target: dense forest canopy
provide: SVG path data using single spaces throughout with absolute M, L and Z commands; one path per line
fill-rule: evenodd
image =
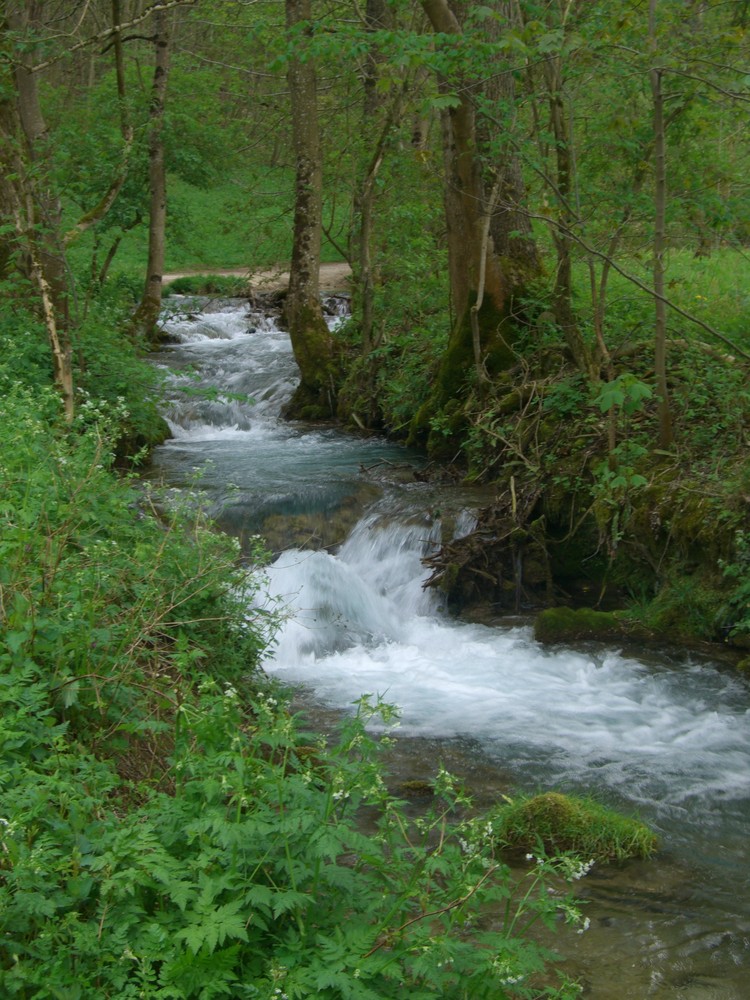
M 148 281 L 130 335 L 150 336 L 155 326 L 165 261 L 255 267 L 296 256 L 293 290 L 303 272 L 314 276 L 319 247 L 352 263 L 356 334 L 364 360 L 399 338 L 410 355 L 428 354 L 439 361 L 435 389 L 411 420 L 414 438 L 449 436 L 447 406 L 514 365 L 516 340 L 533 330 L 555 334 L 581 373 L 595 384 L 617 378 L 611 362 L 628 329 L 651 341 L 659 418 L 658 443 L 669 448 L 675 431 L 669 388 L 670 342 L 684 330 L 743 355 L 733 338 L 738 316 L 714 316 L 675 262 L 735 248 L 740 258 L 747 234 L 746 145 L 742 140 L 747 103 L 745 6 L 740 3 L 561 3 L 504 2 L 491 6 L 441 3 L 297 4 L 288 3 L 6 4 L 3 30 L 5 274 L 35 276 L 58 382 L 72 410 L 72 339 L 91 294 L 113 273 L 139 273 L 149 235 Z M 330 345 L 306 350 L 316 340 L 308 306 L 289 309 L 304 385 L 329 382 Z M 363 421 L 396 422 L 383 385 Z M 223 192 L 210 209 L 202 208 L 198 192 Z
M 511 889 L 490 822 L 449 819 L 467 806 L 448 775 L 440 775 L 439 798 L 418 839 L 382 784 L 362 719 L 390 710 L 365 704 L 336 747 L 307 746 L 257 668 L 274 635 L 274 616 L 248 612 L 254 591 L 233 544 L 206 524 L 191 495 L 178 510 L 130 476 L 162 437 L 159 373 L 143 360 L 160 339 L 167 273 L 204 273 L 174 289 L 242 294 L 260 269 L 291 271 L 283 309 L 301 375 L 287 417 L 338 422 L 358 433 L 385 433 L 424 450 L 442 470 L 497 488 L 475 531 L 434 557 L 432 579 L 456 609 L 482 604 L 494 614 L 569 604 L 616 610 L 574 620 L 571 635 L 610 630 L 746 648 L 750 634 L 748 424 L 750 3 L 720 0 L 363 0 L 86 0 L 4 0 L 0 20 L 0 406 L 2 412 L 0 578 L 1 669 L 0 984 L 8 997 L 220 996 L 418 997 L 575 996 L 543 972 L 545 955 L 516 936 L 517 928 L 560 911 L 543 882 L 571 875 L 558 861 L 534 869 L 531 891 Z M 320 260 L 350 265 L 351 317 L 332 333 L 323 319 L 318 284 Z M 499 935 L 469 941 L 462 928 L 468 909 L 502 901 L 511 916 Z M 366 839 L 355 820 L 360 802 L 380 811 L 379 835 Z M 222 282 L 210 272 L 232 267 L 249 278 Z

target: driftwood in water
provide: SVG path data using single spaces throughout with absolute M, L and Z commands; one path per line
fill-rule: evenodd
M 536 488 L 529 488 L 519 497 L 512 479 L 510 489 L 480 513 L 476 528 L 469 534 L 445 544 L 438 553 L 425 560 L 432 572 L 424 587 L 436 587 L 445 593 L 449 604 L 455 610 L 478 604 L 491 605 L 494 610 L 517 613 L 523 610 L 547 606 L 554 603 L 552 579 L 546 545 L 544 516 L 535 516 L 540 491 Z

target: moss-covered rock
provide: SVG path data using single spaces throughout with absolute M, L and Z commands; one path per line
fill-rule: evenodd
M 534 634 L 537 641 L 544 643 L 564 643 L 588 640 L 610 641 L 625 638 L 639 638 L 650 639 L 655 636 L 648 629 L 635 621 L 625 611 L 600 611 L 589 608 L 556 607 L 545 609 L 537 614 L 534 626 Z
M 510 847 L 535 852 L 541 843 L 547 856 L 571 852 L 583 858 L 598 861 L 624 860 L 632 858 L 649 858 L 658 848 L 658 838 L 645 824 L 592 801 L 555 792 L 550 792 L 530 798 L 518 800 L 503 807 L 493 819 L 493 824 L 500 840 Z

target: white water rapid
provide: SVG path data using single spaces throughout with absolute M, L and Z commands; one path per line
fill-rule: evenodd
M 591 896 L 592 933 L 577 945 L 569 967 L 589 984 L 585 995 L 610 1000 L 639 1000 L 644 997 L 733 1000 L 750 997 L 750 900 L 746 842 L 750 808 L 750 699 L 746 682 L 725 668 L 684 655 L 597 647 L 554 649 L 539 646 L 527 626 L 489 627 L 446 617 L 434 592 L 425 591 L 422 557 L 436 546 L 449 519 L 452 533 L 469 530 L 471 497 L 444 488 L 441 495 L 397 470 L 419 460 L 388 444 L 282 422 L 278 414 L 296 378 L 288 338 L 273 322 L 235 304 L 166 322 L 177 343 L 158 359 L 177 371 L 176 388 L 211 389 L 208 399 L 179 392 L 168 416 L 174 437 L 157 451 L 156 468 L 171 485 L 185 486 L 197 472 L 221 525 L 242 539 L 277 530 L 280 521 L 291 534 L 268 571 L 269 591 L 289 612 L 266 672 L 307 691 L 310 702 L 345 710 L 364 693 L 376 695 L 402 709 L 401 732 L 411 747 L 423 742 L 436 765 L 442 742 L 465 745 L 467 754 L 511 777 L 515 787 L 583 792 L 639 814 L 663 835 L 663 858 L 594 877 L 585 891 Z M 300 544 L 304 535 L 319 538 L 317 551 Z

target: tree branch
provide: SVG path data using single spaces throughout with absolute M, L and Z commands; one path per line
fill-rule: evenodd
M 180 6 L 194 6 L 198 0 L 164 0 L 155 3 L 138 16 L 115 27 L 111 27 L 80 41 L 59 54 L 33 66 L 25 66 L 26 71 L 34 73 L 39 72 L 55 64 L 72 53 L 86 47 L 108 41 L 117 33 L 131 28 L 141 23 L 153 14 L 173 9 Z
M 727 345 L 738 355 L 750 361 L 750 355 L 719 331 L 699 318 L 683 309 L 666 296 L 660 295 L 638 278 L 627 271 L 614 261 L 608 254 L 593 247 L 569 228 L 566 234 L 587 252 L 608 263 L 610 267 L 626 279 L 651 296 L 663 302 L 675 312 L 703 329 L 711 335 Z M 562 224 L 549 216 L 528 212 L 528 217 L 562 229 Z
M 500 866 L 494 864 L 473 887 L 463 896 L 450 902 L 443 907 L 430 911 L 424 911 L 405 922 L 388 935 L 384 935 L 362 958 L 367 958 L 386 945 L 391 936 L 399 933 L 415 923 L 434 916 L 438 916 L 462 905 L 470 899 L 478 890 L 481 886 Z

